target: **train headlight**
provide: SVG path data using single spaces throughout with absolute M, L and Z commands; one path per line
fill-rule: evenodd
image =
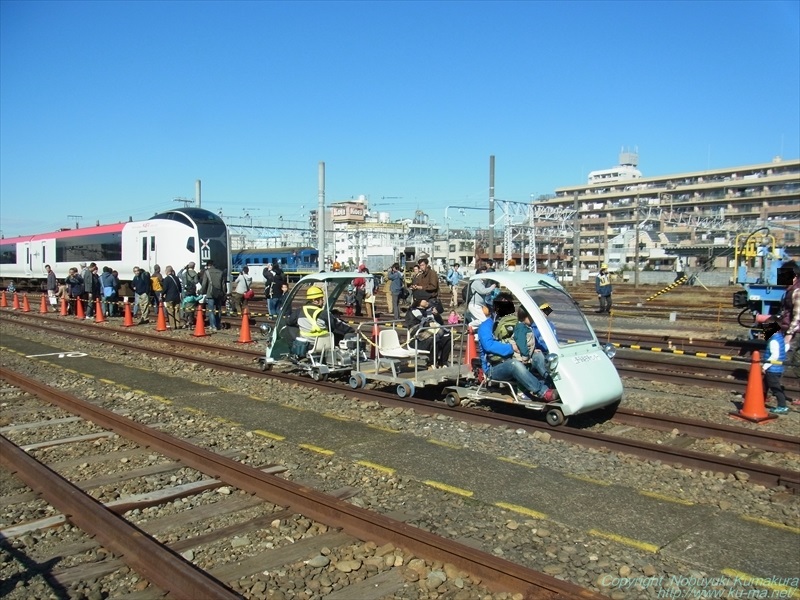
M 603 349 L 606 354 L 610 359 L 614 358 L 617 352 L 617 350 L 615 346 L 614 345 L 609 343 L 604 345 Z
M 551 372 L 555 372 L 557 368 L 559 361 L 559 356 L 555 353 L 548 353 L 545 358 L 547 369 Z
M 261 323 L 263 324 L 260 324 L 259 328 L 262 334 L 266 337 L 271 337 L 272 333 L 272 327 L 270 324 L 266 323 Z

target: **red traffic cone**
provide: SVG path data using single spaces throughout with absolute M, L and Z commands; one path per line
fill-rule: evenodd
M 133 319 L 132 314 L 132 310 L 130 302 L 128 302 L 128 298 L 126 296 L 124 303 L 124 316 L 123 327 L 131 327 L 135 325 Z
M 95 323 L 102 323 L 107 322 L 103 314 L 101 300 L 97 297 L 95 305 Z
M 8 308 L 8 304 L 5 290 L 3 290 L 1 295 L 0 298 L 0 308 Z
M 40 305 L 40 314 L 45 314 L 48 312 L 47 303 L 47 297 L 46 295 L 42 295 Z
M 62 297 L 61 303 L 60 316 L 68 316 L 69 312 L 68 311 L 68 301 L 66 297 Z
M 164 308 L 164 303 L 160 302 L 159 304 L 157 320 L 156 329 L 154 329 L 158 332 L 162 332 L 167 330 L 166 322 L 166 318 Z
M 17 292 L 14 292 L 13 299 L 13 304 L 12 309 L 15 310 L 20 310 L 20 303 L 19 299 L 18 294 Z
M 238 338 L 237 343 L 245 344 L 246 343 L 253 343 L 254 341 L 251 336 L 250 330 L 249 319 L 249 312 L 247 307 L 245 307 L 243 313 L 239 339 Z
M 473 359 L 478 357 L 476 346 L 475 337 L 472 327 L 468 325 L 467 334 L 466 347 L 464 360 L 464 364 L 471 368 L 472 363 Z
M 75 299 L 76 301 L 76 318 L 81 319 L 85 319 L 85 314 L 83 306 L 83 300 L 79 297 Z
M 205 329 L 203 309 L 201 305 L 197 304 L 195 320 L 196 321 L 195 330 L 192 335 L 195 337 L 202 337 L 207 336 Z
M 22 312 L 31 312 L 27 294 L 24 294 L 23 297 L 22 308 Z
M 761 369 L 760 354 L 757 350 L 752 353 L 752 360 L 743 405 L 741 409 L 737 412 L 731 412 L 730 415 L 746 420 L 757 423 L 777 418 L 777 415 L 770 414 L 765 408 L 764 387 Z

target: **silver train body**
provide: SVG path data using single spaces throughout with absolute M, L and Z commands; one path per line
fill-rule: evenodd
M 218 215 L 201 208 L 186 208 L 166 211 L 146 220 L 67 230 L 0 240 L 0 279 L 4 282 L 14 281 L 17 287 L 36 287 L 46 280 L 45 265 L 50 264 L 60 282 L 66 277 L 70 268 L 94 262 L 101 268 L 105 266 L 118 271 L 120 280 L 129 282 L 133 276 L 133 268 L 137 266 L 152 272 L 154 264 L 173 266 L 176 272 L 192 261 L 199 268 L 211 259 L 217 267 L 230 273 L 230 238 L 227 226 Z

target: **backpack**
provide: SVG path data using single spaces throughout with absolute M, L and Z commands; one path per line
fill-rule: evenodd
M 515 327 L 519 321 L 515 314 L 513 313 L 501 317 L 494 326 L 494 334 L 497 339 L 502 341 L 512 336 Z

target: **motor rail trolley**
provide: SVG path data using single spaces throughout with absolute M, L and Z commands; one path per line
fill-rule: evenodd
M 377 319 L 352 327 L 338 317 L 345 312 L 344 299 L 355 277 L 371 278 L 369 273 L 324 272 L 304 276 L 290 291 L 280 310 L 274 326 L 263 325 L 262 330 L 268 338 L 265 356 L 260 362 L 261 368 L 267 370 L 278 364 L 295 368 L 307 374 L 314 380 L 325 380 L 330 377 L 345 376 L 351 388 L 358 389 L 370 382 L 394 387 L 399 397 L 412 397 L 417 389 L 428 385 L 441 385 L 444 380 L 454 382 L 470 373 L 470 369 L 462 360 L 464 337 L 463 325 L 439 325 L 438 343 L 449 345 L 450 357 L 446 364 L 431 369 L 431 351 L 420 349 L 420 339 L 401 327 L 399 321 Z M 307 321 L 305 334 L 292 317 L 309 304 L 309 293 L 320 300 L 319 304 L 324 312 L 327 334 L 310 336 Z M 437 349 L 435 340 L 431 349 L 435 353 Z
M 517 404 L 531 410 L 544 413 L 548 423 L 554 426 L 563 424 L 569 416 L 607 408 L 614 409 L 622 399 L 623 389 L 619 375 L 611 360 L 616 352 L 611 344 L 604 345 L 597 338 L 591 326 L 575 301 L 556 280 L 546 275 L 527 272 L 491 272 L 476 275 L 472 278 L 493 280 L 499 288 L 513 295 L 515 309 L 521 305 L 526 309 L 546 345 L 545 363 L 547 374 L 547 385 L 558 390 L 559 398 L 549 403 L 535 399 L 523 399 L 513 382 L 494 381 L 482 375 L 483 369 L 476 363 L 476 379 L 466 379 L 444 389 L 446 403 L 451 406 L 483 402 L 504 402 Z M 547 304 L 552 310 L 548 317 L 539 307 Z

